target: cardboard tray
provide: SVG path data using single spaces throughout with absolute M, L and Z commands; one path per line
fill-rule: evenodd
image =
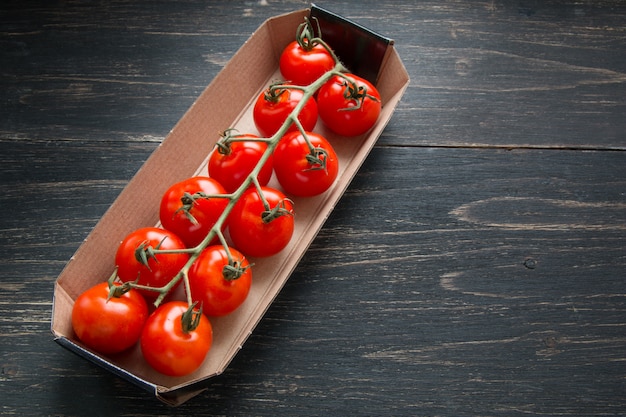
M 128 184 L 69 261 L 55 283 L 51 329 L 57 343 L 81 356 L 154 393 L 157 398 L 172 405 L 177 405 L 200 393 L 206 385 L 206 380 L 223 372 L 256 326 L 304 254 L 388 123 L 409 82 L 409 77 L 391 41 L 352 22 L 312 5 L 311 8 L 270 18 L 261 25 L 209 85 Z M 213 345 L 201 369 L 185 377 L 167 377 L 152 370 L 142 357 L 138 347 L 114 356 L 104 356 L 86 349 L 77 339 L 71 327 L 71 311 L 75 300 L 81 292 L 110 276 L 113 271 L 114 254 L 121 240 L 134 229 L 158 224 L 158 209 L 160 198 L 169 186 L 190 176 L 207 173 L 208 156 L 219 137 L 217 132 L 233 126 L 241 132 L 256 132 L 251 115 L 252 104 L 257 95 L 273 81 L 280 79 L 278 61 L 282 49 L 295 38 L 296 29 L 308 14 L 320 19 L 324 39 L 333 47 L 348 44 L 361 48 L 354 54 L 338 55 L 350 70 L 375 82 L 383 100 L 382 112 L 376 125 L 367 134 L 353 138 L 342 138 L 332 134 L 319 122 L 315 129 L 330 140 L 339 156 L 340 172 L 334 186 L 321 196 L 305 199 L 295 199 L 296 225 L 292 241 L 280 254 L 264 259 L 253 259 L 253 284 L 247 300 L 237 311 L 228 316 L 211 320 L 214 330 Z M 278 186 L 273 177 L 269 185 Z

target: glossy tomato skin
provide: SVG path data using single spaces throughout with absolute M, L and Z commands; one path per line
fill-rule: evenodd
M 229 280 L 224 274 L 224 267 L 229 265 L 228 254 L 222 245 L 208 246 L 193 264 L 190 269 L 188 275 L 192 298 L 194 302 L 199 302 L 205 314 L 210 317 L 224 316 L 233 312 L 245 301 L 248 295 L 252 281 L 252 270 L 249 263 L 242 253 L 233 248 L 229 248 L 235 267 L 241 270 L 241 276 Z
M 326 156 L 319 156 L 324 158 L 326 165 L 325 169 L 320 169 L 320 164 L 311 164 L 306 157 L 311 153 L 308 145 L 300 132 L 289 132 L 279 142 L 274 153 L 277 179 L 287 194 L 300 197 L 311 197 L 325 192 L 334 182 L 338 174 L 339 165 L 338 158 L 331 144 L 322 135 L 312 132 L 307 132 L 307 136 L 311 144 L 316 148 L 321 148 L 326 152 Z
M 346 75 L 355 82 L 357 86 L 365 89 L 367 96 L 362 99 L 349 98 L 345 97 L 348 82 L 340 76 L 334 76 L 320 88 L 317 98 L 319 107 L 319 116 L 329 129 L 340 135 L 349 137 L 363 134 L 372 128 L 381 113 L 381 99 L 378 90 L 368 81 L 353 74 Z M 355 109 L 358 105 L 361 100 L 361 108 Z M 373 100 L 370 96 L 375 97 Z
M 278 207 L 284 207 L 284 214 L 268 222 L 264 222 L 262 216 L 266 209 L 256 188 L 246 191 L 232 209 L 230 218 L 229 231 L 233 246 L 248 257 L 266 257 L 274 255 L 286 247 L 293 235 L 294 227 L 293 204 L 281 191 L 268 187 L 260 187 L 271 209 Z
M 267 148 L 267 144 L 262 142 L 248 141 L 241 142 L 235 141 L 230 143 L 228 153 L 223 153 L 217 146 L 212 152 L 209 159 L 208 168 L 209 176 L 219 182 L 229 194 L 237 190 L 256 166 L 263 155 Z M 273 159 L 271 155 L 261 169 L 257 178 L 261 185 L 267 185 L 273 173 Z M 241 138 L 259 138 L 255 135 L 245 135 Z
M 297 41 L 293 41 L 285 48 L 281 54 L 279 65 L 280 71 L 285 80 L 292 84 L 306 86 L 314 82 L 327 72 L 333 69 L 335 65 L 334 58 L 322 45 L 318 44 L 307 50 L 300 45 Z
M 88 347 L 101 354 L 113 354 L 121 352 L 136 344 L 140 336 L 148 315 L 148 306 L 143 296 L 138 292 L 132 289 L 121 296 L 108 299 L 109 293 L 109 286 L 107 282 L 102 282 L 88 289 L 77 298 L 72 309 L 72 326 L 78 338 Z
M 125 237 L 117 249 L 115 259 L 118 277 L 124 282 L 134 281 L 138 279 L 138 284 L 156 288 L 166 285 L 181 269 L 189 259 L 189 255 L 185 253 L 167 254 L 157 254 L 154 258 L 148 257 L 148 266 L 141 263 L 135 256 L 137 249 L 143 245 L 150 245 L 153 249 L 174 250 L 186 249 L 186 245 L 177 235 L 170 231 L 154 227 L 148 227 L 135 230 Z M 155 300 L 158 295 L 156 291 L 144 290 L 139 290 L 149 302 Z
M 188 212 L 196 221 L 192 221 L 181 207 L 185 204 L 182 200 L 186 193 L 193 195 L 199 191 L 207 195 L 227 194 L 224 188 L 216 179 L 204 176 L 194 176 L 186 179 L 171 186 L 164 194 L 161 201 L 159 215 L 163 227 L 179 236 L 187 247 L 194 247 L 202 242 L 223 212 L 228 203 L 228 199 L 216 197 L 210 198 L 197 198 L 190 206 Z M 216 237 L 212 242 L 218 242 Z M 227 227 L 225 222 L 223 228 Z
M 277 90 L 275 99 L 271 100 L 266 97 L 267 90 L 261 93 L 256 100 L 253 110 L 253 117 L 255 125 L 263 137 L 270 137 L 279 130 L 289 115 L 303 98 L 304 94 L 301 90 L 297 89 L 282 88 Z M 318 120 L 318 107 L 314 98 L 309 98 L 299 114 L 298 119 L 306 130 L 313 130 Z M 287 131 L 294 131 L 298 129 L 293 122 Z
M 190 374 L 199 368 L 205 359 L 212 345 L 213 333 L 211 324 L 206 316 L 202 313 L 198 326 L 192 331 L 185 333 L 182 326 L 182 316 L 188 309 L 187 303 L 180 301 L 170 301 L 159 306 L 148 318 L 143 329 L 140 340 L 141 351 L 146 361 L 157 371 L 167 376 L 182 376 Z

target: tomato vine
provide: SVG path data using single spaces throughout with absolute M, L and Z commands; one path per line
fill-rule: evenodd
M 239 135 L 232 127 L 224 130 L 216 144 L 217 151 L 227 155 L 231 150 L 231 143 L 249 141 L 266 143 L 267 147 L 253 169 L 236 190 L 225 194 L 185 193 L 181 197 L 181 205 L 177 212 L 182 212 L 191 223 L 197 222 L 191 211 L 198 200 L 211 198 L 228 200 L 226 206 L 202 241 L 195 246 L 184 249 L 165 250 L 161 248 L 161 242 L 153 248 L 147 241 L 136 249 L 136 258 L 143 264 L 149 267 L 148 261 L 160 254 L 185 253 L 189 255 L 188 260 L 175 276 L 165 285 L 158 287 L 150 287 L 140 284 L 136 281 L 127 281 L 120 286 L 116 282 L 116 273 L 108 280 L 112 296 L 117 296 L 134 288 L 154 292 L 157 296 L 153 303 L 157 307 L 162 303 L 168 293 L 182 281 L 186 291 L 188 310 L 182 317 L 184 332 L 193 331 L 198 324 L 202 306 L 198 307 L 192 297 L 189 280 L 189 271 L 202 252 L 217 239 L 227 253 L 228 263 L 223 270 L 223 277 L 228 280 L 238 279 L 250 266 L 242 267 L 239 260 L 233 257 L 223 231 L 230 213 L 246 191 L 252 188 L 256 189 L 265 207 L 262 217 L 264 222 L 269 222 L 278 217 L 293 215 L 292 201 L 287 198 L 272 208 L 264 196 L 263 188 L 258 179 L 259 173 L 273 153 L 280 141 L 292 126 L 301 134 L 310 152 L 306 157 L 312 171 L 318 170 L 325 171 L 329 155 L 325 149 L 314 145 L 298 117 L 306 104 L 322 86 L 334 77 L 343 79 L 345 87 L 344 98 L 356 100 L 357 106 L 347 107 L 341 110 L 352 111 L 358 109 L 365 98 L 378 99 L 346 75 L 347 70 L 332 49 L 316 32 L 310 20 L 305 18 L 305 22 L 300 25 L 296 32 L 296 40 L 303 49 L 308 50 L 320 45 L 329 53 L 334 61 L 334 66 L 308 85 L 293 85 L 289 81 L 272 83 L 264 93 L 267 100 L 276 100 L 289 89 L 302 91 L 302 97 L 276 132 L 270 136 L 252 138 L 248 135 Z M 317 33 L 321 33 L 317 24 Z

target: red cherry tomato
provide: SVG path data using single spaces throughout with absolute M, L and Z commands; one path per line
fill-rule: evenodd
M 312 152 L 301 132 L 289 132 L 279 142 L 274 152 L 275 168 L 277 179 L 287 194 L 303 197 L 310 197 L 323 193 L 332 185 L 338 174 L 338 158 L 331 144 L 322 136 L 313 132 L 307 132 L 307 137 L 314 148 Z
M 334 76 L 320 88 L 317 98 L 319 109 L 319 116 L 329 129 L 338 134 L 345 136 L 356 136 L 364 133 L 371 129 L 376 122 L 381 112 L 381 100 L 379 92 L 369 81 L 352 74 L 345 75 L 356 84 L 356 88 L 344 78 L 340 76 Z
M 307 43 L 302 45 L 297 41 L 293 41 L 285 48 L 281 54 L 279 65 L 280 71 L 283 77 L 291 84 L 306 86 L 312 83 L 318 79 L 328 71 L 333 69 L 335 65 L 334 59 L 328 50 L 320 44 L 311 45 Z
M 212 327 L 207 317 L 203 314 L 198 315 L 199 321 L 196 328 L 186 333 L 183 328 L 182 316 L 188 309 L 187 303 L 180 301 L 172 301 L 163 304 L 150 315 L 145 324 L 140 340 L 141 351 L 147 362 L 157 371 L 168 376 L 182 376 L 190 374 L 201 366 L 212 345 L 213 337 Z
M 170 231 L 154 227 L 145 227 L 132 232 L 122 241 L 116 252 L 115 260 L 117 267 L 117 275 L 124 282 L 138 280 L 137 284 L 150 287 L 159 288 L 169 283 L 171 279 L 175 277 L 189 259 L 189 255 L 185 253 L 162 253 L 151 256 L 149 252 L 153 249 L 172 250 L 183 250 L 187 248 L 178 236 Z M 139 290 L 148 300 L 153 301 L 158 295 L 157 291 Z M 144 255 L 147 265 L 142 262 Z
M 148 306 L 143 296 L 138 292 L 132 289 L 118 297 L 109 297 L 109 286 L 107 282 L 103 282 L 88 289 L 77 298 L 72 309 L 72 325 L 77 337 L 88 347 L 101 354 L 113 354 L 121 352 L 133 346 L 139 339 L 145 322 L 148 316 Z
M 223 246 L 215 245 L 206 248 L 192 265 L 188 273 L 189 283 L 193 302 L 199 302 L 206 316 L 222 316 L 232 313 L 244 302 L 248 295 L 252 280 L 252 272 L 249 263 L 241 252 L 233 248 L 228 248 L 233 262 L 229 262 L 228 254 Z
M 261 187 L 263 195 L 268 204 L 266 208 L 257 188 L 252 188 L 245 192 L 233 208 L 230 215 L 229 232 L 234 247 L 247 256 L 252 257 L 265 257 L 274 255 L 286 247 L 293 235 L 294 227 L 293 204 L 281 191 L 267 187 Z
M 228 204 L 228 199 L 216 197 L 206 198 L 197 195 L 196 193 L 203 193 L 207 195 L 218 195 L 227 193 L 223 186 L 215 179 L 202 176 L 195 176 L 187 179 L 173 185 L 164 193 L 160 206 L 160 220 L 164 228 L 175 233 L 189 247 L 195 247 L 206 237 Z M 217 242 L 217 236 L 212 242 Z M 226 227 L 225 222 L 222 229 Z
M 297 89 L 280 87 L 275 89 L 271 87 L 260 94 L 255 103 L 253 110 L 253 117 L 255 125 L 260 133 L 265 137 L 270 137 L 278 131 L 286 120 L 289 115 L 303 98 L 304 94 L 301 90 Z M 303 107 L 297 118 L 306 130 L 313 130 L 317 122 L 318 116 L 318 108 L 315 99 L 310 98 Z M 293 122 L 287 131 L 291 131 L 298 130 Z
M 226 192 L 231 193 L 235 192 L 241 185 L 256 166 L 263 155 L 267 148 L 267 144 L 262 142 L 250 141 L 232 141 L 223 146 L 217 146 L 212 152 L 209 159 L 208 168 L 209 176 L 215 179 L 225 188 Z M 267 185 L 272 175 L 273 167 L 272 157 L 271 155 L 261 169 L 257 178 L 261 185 Z M 259 138 L 255 135 L 238 135 L 234 137 L 238 140 L 249 138 Z

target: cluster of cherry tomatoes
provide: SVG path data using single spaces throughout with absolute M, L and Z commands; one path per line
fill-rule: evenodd
M 143 227 L 127 235 L 118 247 L 115 258 L 116 270 L 109 280 L 96 285 L 78 296 L 72 311 L 72 324 L 77 337 L 86 346 L 102 354 L 114 355 L 139 344 L 143 357 L 157 371 L 170 376 L 183 376 L 199 368 L 210 349 L 213 339 L 211 319 L 231 314 L 246 301 L 252 282 L 252 266 L 248 259 L 274 256 L 287 246 L 294 232 L 294 203 L 289 197 L 311 197 L 325 192 L 335 182 L 339 169 L 338 158 L 330 142 L 314 130 L 319 118 L 334 133 L 347 137 L 360 135 L 371 129 L 380 114 L 381 100 L 376 88 L 366 80 L 345 72 L 331 49 L 313 34 L 309 21 L 299 27 L 297 40 L 286 47 L 280 59 L 281 74 L 288 81 L 270 85 L 256 100 L 253 111 L 254 122 L 258 132 L 238 134 L 232 130 L 225 131 L 209 157 L 208 175 L 192 177 L 171 186 L 163 195 L 159 209 L 160 227 Z M 267 186 L 274 174 L 280 187 Z

